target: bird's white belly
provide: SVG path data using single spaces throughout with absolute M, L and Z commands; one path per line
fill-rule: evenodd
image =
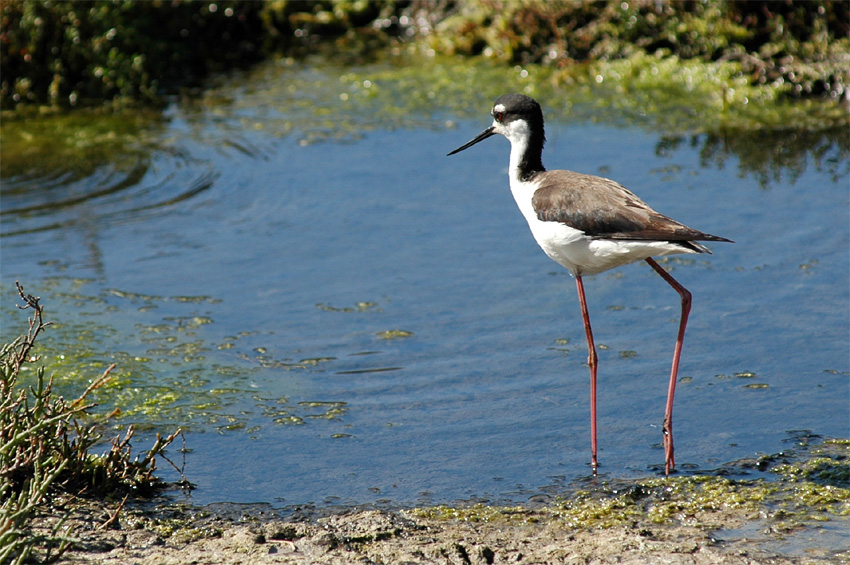
M 512 179 L 511 189 L 516 202 L 527 222 L 536 241 L 549 257 L 566 268 L 573 276 L 597 274 L 607 270 L 655 256 L 695 252 L 676 244 L 662 241 L 620 240 L 590 238 L 581 231 L 560 222 L 544 221 L 539 220 L 532 206 L 532 197 L 536 187 L 536 183 L 525 183 Z
M 665 242 L 600 239 L 590 238 L 578 230 L 557 222 L 542 222 L 535 217 L 529 221 L 529 226 L 538 244 L 549 257 L 569 270 L 572 275 L 592 275 L 650 257 L 692 252 L 682 246 Z

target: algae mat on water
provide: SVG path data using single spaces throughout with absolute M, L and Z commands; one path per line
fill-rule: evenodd
M 5 215 L 16 213 L 13 199 L 15 180 L 33 175 L 90 175 L 105 164 L 126 182 L 137 179 L 153 166 L 152 156 L 164 154 L 176 161 L 191 163 L 192 157 L 178 137 L 183 135 L 262 157 L 264 150 L 247 140 L 245 132 L 262 131 L 269 137 L 296 136 L 301 144 L 354 141 L 374 128 L 414 128 L 441 129 L 452 126 L 457 118 L 485 119 L 492 99 L 514 90 L 538 98 L 547 114 L 571 121 L 636 127 L 661 134 L 668 148 L 690 136 L 705 134 L 707 159 L 717 158 L 716 143 L 724 144 L 724 152 L 737 155 L 748 164 L 766 169 L 805 159 L 806 154 L 827 159 L 846 161 L 850 146 L 845 133 L 850 121 L 846 106 L 829 99 L 788 100 L 779 87 L 752 86 L 736 61 L 708 62 L 638 52 L 624 59 L 594 62 L 557 69 L 542 65 L 508 66 L 479 58 L 439 57 L 419 54 L 414 48 L 399 48 L 364 61 L 341 66 L 322 56 L 272 59 L 245 71 L 237 71 L 211 79 L 198 96 L 178 99 L 166 110 L 82 110 L 41 114 L 26 112 L 6 114 L 0 127 L 3 137 Z M 215 175 L 194 179 L 186 198 L 213 180 Z M 766 135 L 789 140 L 777 152 L 763 142 Z M 183 131 L 174 132 L 175 120 Z

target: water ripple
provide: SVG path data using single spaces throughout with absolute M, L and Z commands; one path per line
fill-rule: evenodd
M 105 164 L 86 174 L 57 170 L 36 174 L 28 173 L 3 179 L 3 198 L 1 238 L 69 227 L 82 223 L 103 222 L 119 222 L 139 218 L 144 212 L 166 208 L 194 197 L 211 187 L 220 174 L 209 163 L 195 160 L 176 153 L 161 153 L 153 157 L 145 157 L 123 168 L 112 164 Z

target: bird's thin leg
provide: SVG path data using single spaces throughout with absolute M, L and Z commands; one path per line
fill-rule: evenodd
M 576 284 L 581 307 L 583 321 L 586 333 L 588 348 L 588 358 L 587 362 L 589 366 L 591 379 L 590 388 L 590 404 L 591 424 L 592 470 L 594 477 L 597 473 L 597 441 L 596 418 L 596 397 L 597 355 L 594 343 L 585 295 L 583 282 L 581 276 L 576 276 Z
M 691 293 L 677 281 L 655 261 L 651 258 L 647 258 L 646 262 L 669 284 L 678 292 L 681 297 L 682 308 L 679 329 L 673 357 L 671 373 L 668 389 L 668 394 L 663 425 L 665 456 L 665 474 L 669 475 L 670 471 L 675 467 L 672 422 L 672 415 L 674 396 L 680 358 L 686 327 L 691 305 Z

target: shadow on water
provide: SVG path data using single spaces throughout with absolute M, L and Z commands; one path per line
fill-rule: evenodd
M 265 502 L 279 506 L 300 505 L 435 503 L 449 500 L 526 501 L 556 493 L 587 473 L 586 385 L 582 331 L 568 277 L 537 250 L 506 188 L 507 145 L 495 141 L 453 161 L 443 155 L 486 125 L 490 101 L 505 90 L 530 91 L 547 107 L 547 164 L 619 179 L 664 213 L 736 241 L 709 259 L 672 258 L 664 262 L 696 295 L 677 403 L 682 472 L 705 472 L 755 453 L 777 451 L 789 429 L 811 429 L 824 436 L 846 433 L 847 346 L 835 338 L 848 328 L 846 284 L 848 141 L 845 128 L 714 131 L 671 104 L 661 126 L 653 118 L 582 85 L 559 89 L 541 78 L 486 65 L 434 62 L 405 66 L 383 61 L 343 68 L 323 60 L 279 60 L 221 78 L 196 98 L 177 100 L 163 112 L 78 113 L 2 122 L 2 295 L 10 296 L 16 278 L 41 297 L 55 325 L 45 338 L 43 362 L 70 395 L 112 363 L 118 363 L 113 383 L 96 393 L 103 408 L 120 405 L 124 422 L 150 431 L 189 428 L 188 478 L 199 485 L 192 501 Z M 589 279 L 589 297 L 600 328 L 602 471 L 612 477 L 644 475 L 658 470 L 664 367 L 669 363 L 675 302 L 644 269 L 629 267 Z M 19 313 L 3 300 L 4 340 L 12 339 Z M 253 462 L 233 471 L 234 460 Z

